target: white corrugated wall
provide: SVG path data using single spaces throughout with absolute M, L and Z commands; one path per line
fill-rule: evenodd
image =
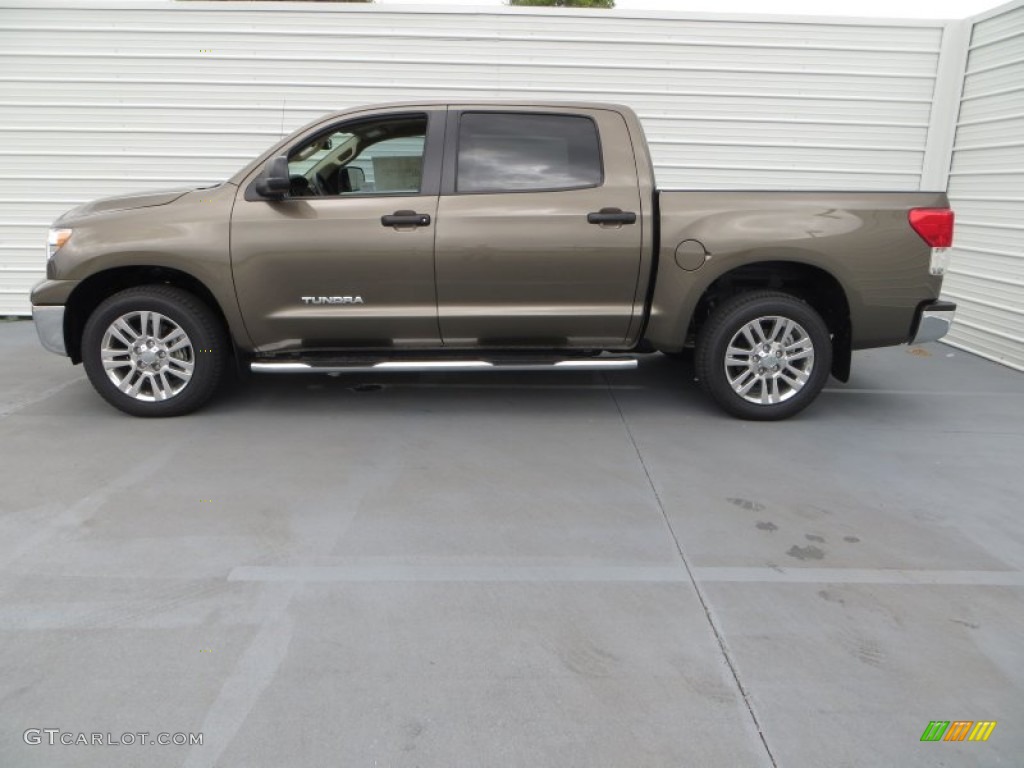
M 956 234 L 950 273 L 944 285 L 945 292 L 959 303 L 958 317 L 948 340 L 952 344 L 1024 371 L 1024 2 L 1017 2 L 982 18 L 973 25 L 949 181 L 949 193 L 957 215 Z
M 574 98 L 623 102 L 637 108 L 650 135 L 659 183 L 670 188 L 934 189 L 949 148 L 935 127 L 950 121 L 933 109 L 933 95 L 944 90 L 942 60 L 954 56 L 944 23 L 794 18 L 717 17 L 515 8 L 409 10 L 359 5 L 167 2 L 128 4 L 0 1 L 0 314 L 27 312 L 27 288 L 43 274 L 43 239 L 49 222 L 67 208 L 96 196 L 209 182 L 224 178 L 274 139 L 326 111 L 385 100 L 510 97 L 531 99 Z

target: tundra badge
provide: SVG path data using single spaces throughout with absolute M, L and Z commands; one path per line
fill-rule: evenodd
M 362 296 L 304 296 L 300 299 L 307 305 L 311 304 L 315 305 L 326 304 L 364 304 Z

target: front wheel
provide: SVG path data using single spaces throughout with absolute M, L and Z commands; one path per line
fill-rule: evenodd
M 776 420 L 789 417 L 804 409 L 817 397 L 827 380 L 831 368 L 832 346 L 828 328 L 818 313 L 805 302 L 785 293 L 772 291 L 759 291 L 741 294 L 728 299 L 715 309 L 697 338 L 696 371 L 703 387 L 721 407 L 732 415 L 751 420 Z
M 82 358 L 87 375 L 97 392 L 113 406 L 132 415 L 149 417 L 182 415 L 198 409 L 212 396 L 221 381 L 228 356 L 228 339 L 219 318 L 193 294 L 168 285 L 148 285 L 125 290 L 110 297 L 100 304 L 87 320 L 82 337 Z

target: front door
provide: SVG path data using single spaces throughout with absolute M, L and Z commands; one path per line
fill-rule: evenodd
M 625 344 L 634 309 L 642 250 L 641 208 L 636 167 L 627 126 L 618 112 L 597 109 L 561 114 L 557 108 L 531 110 L 451 108 L 436 237 L 437 283 L 440 327 L 445 345 L 456 347 L 608 348 Z
M 260 352 L 425 346 L 440 346 L 434 274 L 434 232 L 444 114 L 443 110 L 395 111 L 346 121 L 300 140 L 288 150 L 291 190 L 281 202 L 256 199 L 241 186 L 233 212 L 231 226 L 231 256 L 236 289 L 246 328 Z

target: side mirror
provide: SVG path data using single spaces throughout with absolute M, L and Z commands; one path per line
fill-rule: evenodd
M 278 155 L 268 161 L 259 177 L 254 181 L 254 189 L 262 197 L 267 199 L 278 200 L 282 199 L 289 190 L 291 184 L 288 165 L 288 159 L 286 155 Z

